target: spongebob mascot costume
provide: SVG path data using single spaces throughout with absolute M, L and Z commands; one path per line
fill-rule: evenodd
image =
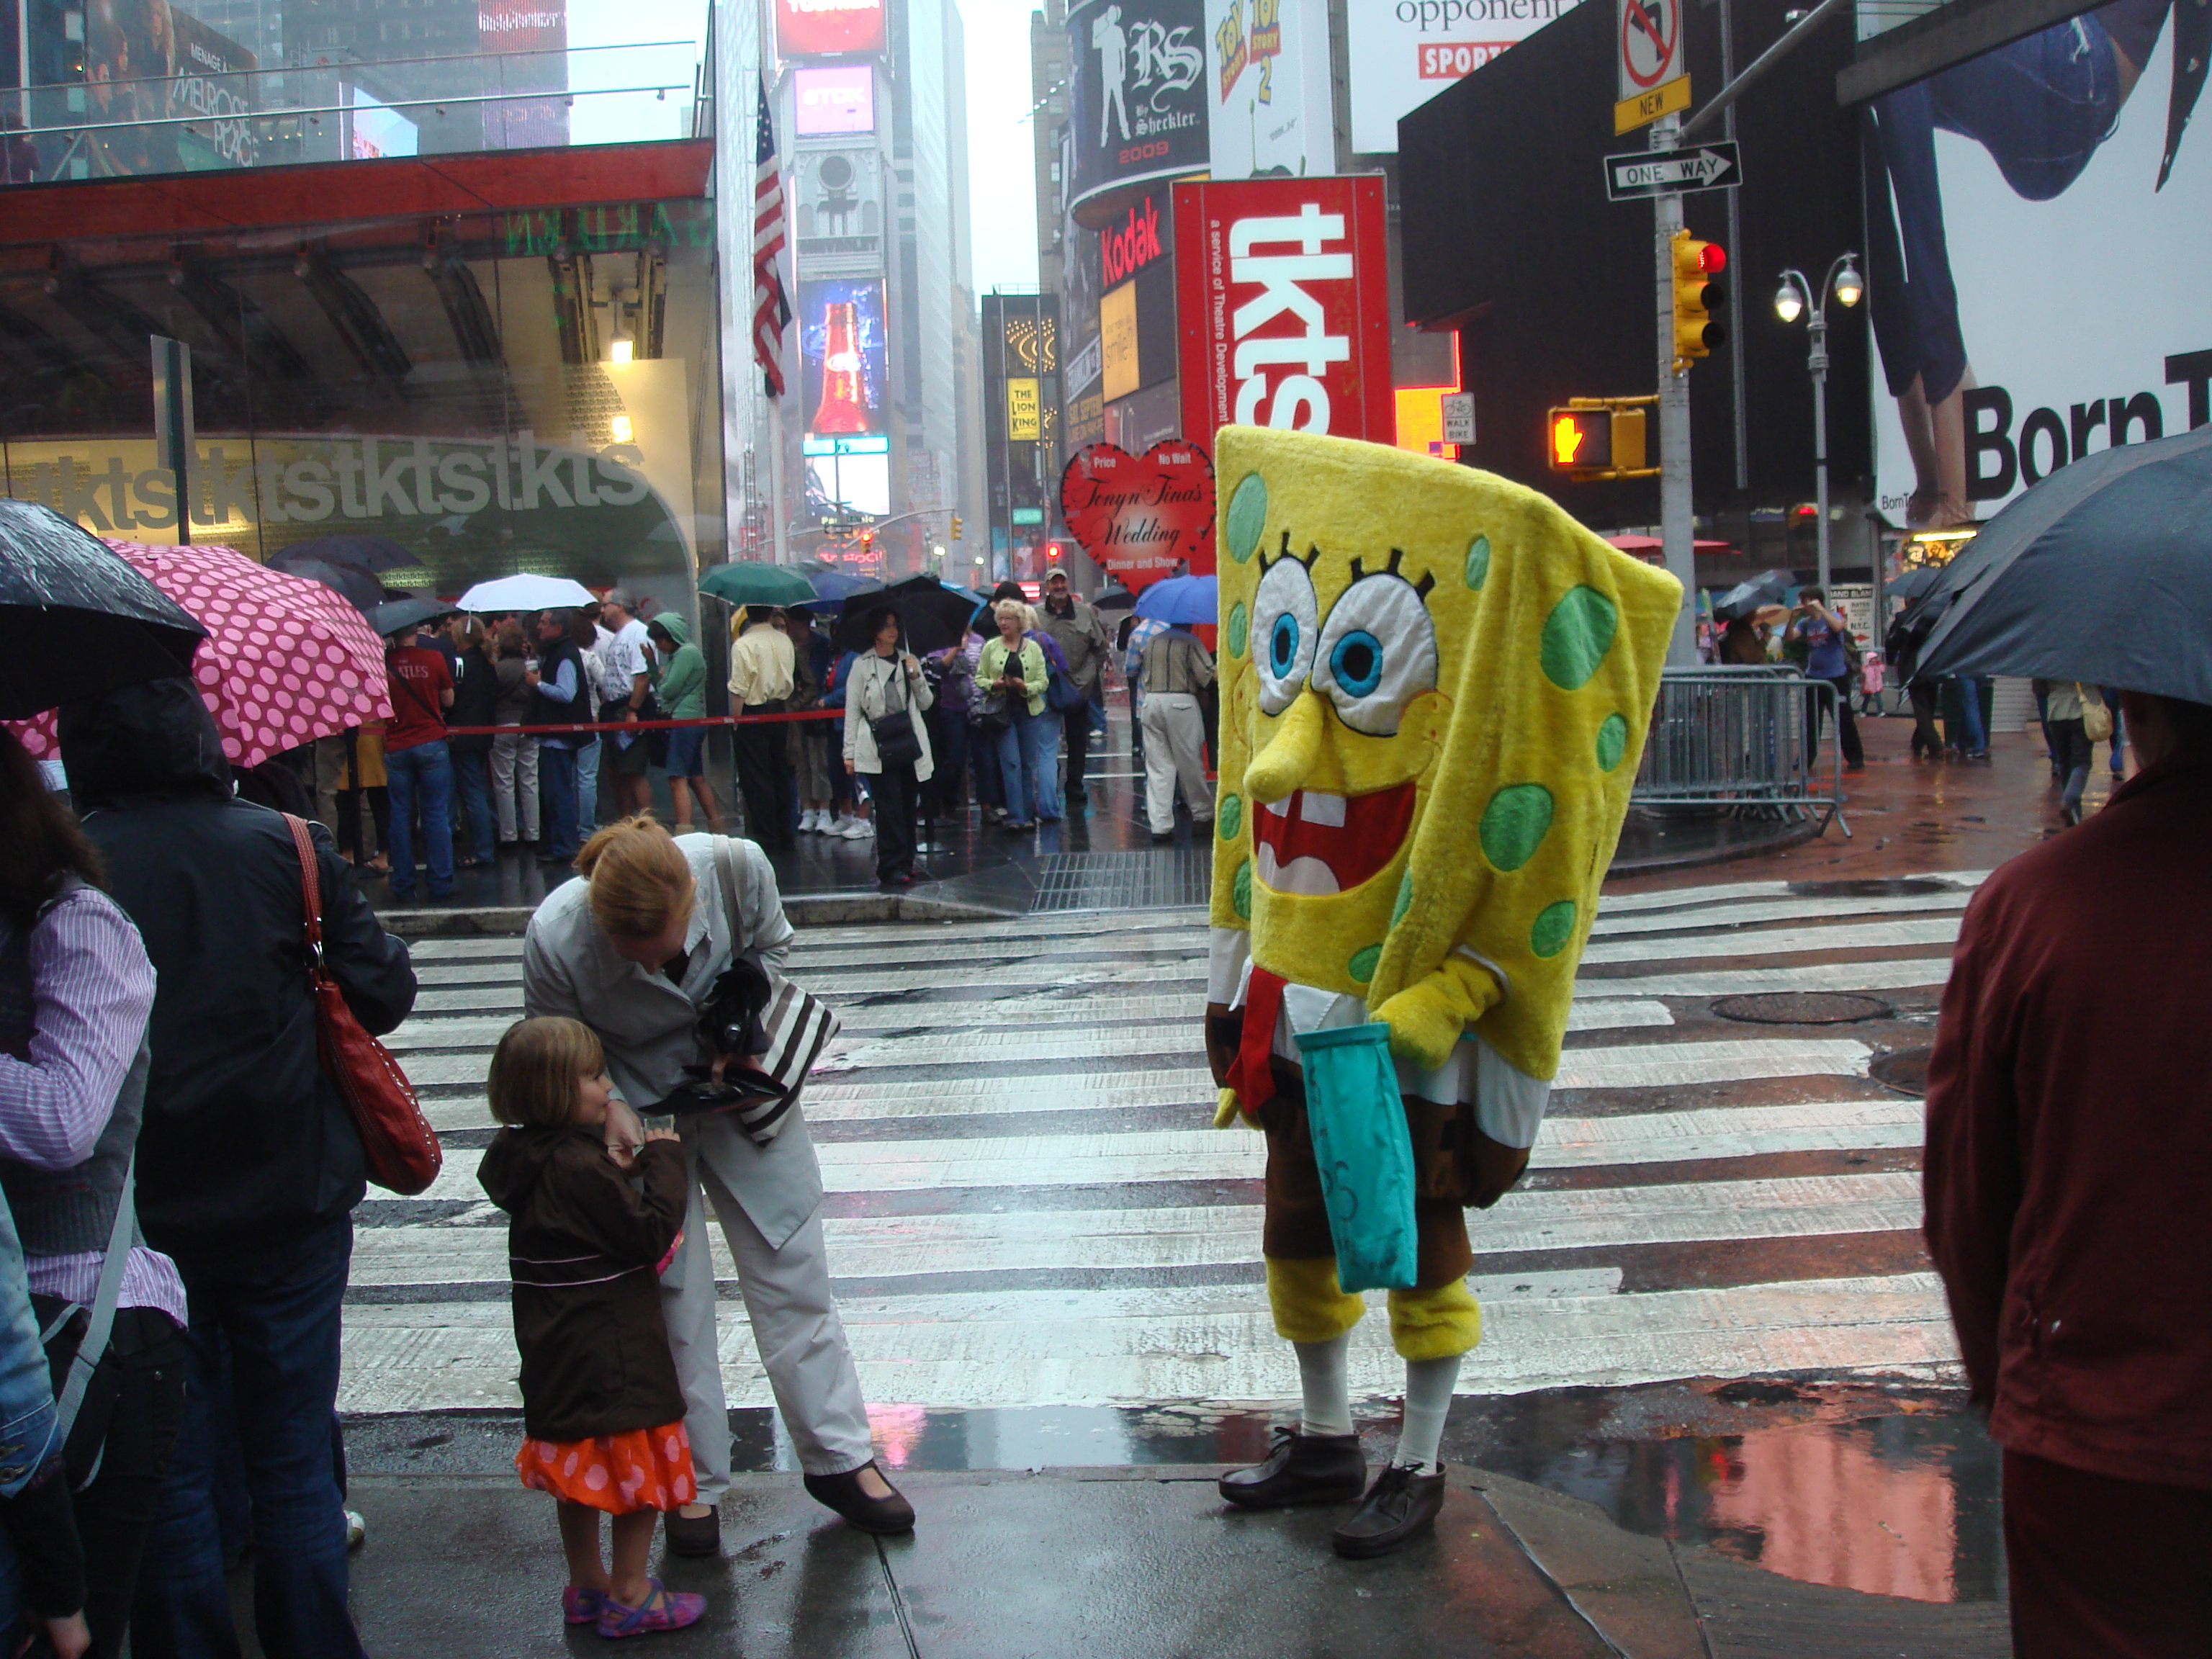
M 1222 697 L 1206 1037 L 1224 1127 L 1242 1118 L 1267 1137 L 1263 1251 L 1274 1326 L 1297 1352 L 1304 1395 L 1301 1426 L 1279 1430 L 1267 1461 L 1222 1479 L 1222 1497 L 1248 1509 L 1366 1499 L 1334 1538 L 1340 1554 L 1380 1556 L 1433 1523 L 1445 1490 L 1438 1447 L 1462 1358 L 1481 1335 L 1464 1207 L 1492 1205 L 1524 1170 L 1557 1067 L 1578 963 L 1625 815 L 1682 589 L 1674 578 L 1617 551 L 1541 495 L 1492 476 L 1386 447 L 1290 432 L 1227 426 L 1218 434 Z M 1350 1412 L 1347 1347 L 1365 1289 L 1387 1288 L 1392 1340 L 1407 1368 L 1398 1454 L 1370 1489 Z

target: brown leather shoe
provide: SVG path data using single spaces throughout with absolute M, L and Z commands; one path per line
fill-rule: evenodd
M 1302 1504 L 1348 1502 L 1359 1497 L 1365 1486 L 1366 1472 L 1357 1435 L 1310 1436 L 1297 1429 L 1279 1426 L 1273 1431 L 1274 1443 L 1267 1459 L 1257 1466 L 1231 1472 L 1219 1479 L 1217 1487 L 1224 1499 L 1242 1508 L 1263 1509 Z
M 1443 1504 L 1447 1476 L 1443 1473 L 1421 1476 L 1407 1466 L 1395 1465 L 1382 1470 L 1358 1510 L 1333 1534 L 1332 1543 L 1338 1555 L 1353 1559 L 1370 1559 L 1391 1553 L 1420 1532 L 1431 1528 Z
M 816 1500 L 840 1515 L 848 1523 L 866 1533 L 890 1535 L 912 1530 L 915 1523 L 915 1513 L 910 1503 L 893 1487 L 886 1498 L 871 1498 L 861 1487 L 858 1478 L 862 1470 L 826 1476 L 807 1474 L 803 1478 L 805 1489 Z M 881 1478 L 881 1468 L 872 1461 L 861 1468 L 874 1469 Z
M 690 1557 L 709 1557 L 720 1554 L 719 1510 L 710 1506 L 704 1516 L 686 1517 L 677 1510 L 668 1510 L 664 1517 L 666 1548 L 671 1554 Z

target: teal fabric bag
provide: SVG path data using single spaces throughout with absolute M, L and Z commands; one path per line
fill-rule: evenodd
M 1380 1022 L 1297 1036 L 1304 1070 L 1308 1119 L 1337 1257 L 1340 1284 L 1346 1291 L 1413 1286 L 1417 1275 L 1413 1161 L 1408 1127 L 1389 1050 L 1388 1024 Z

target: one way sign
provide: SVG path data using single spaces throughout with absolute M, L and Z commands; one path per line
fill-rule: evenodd
M 1692 149 L 1670 152 L 1639 152 L 1604 158 L 1608 199 L 1618 201 L 1715 188 L 1732 188 L 1741 183 L 1739 149 L 1735 142 L 1717 142 Z

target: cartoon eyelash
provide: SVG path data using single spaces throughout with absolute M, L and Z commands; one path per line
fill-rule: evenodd
M 1290 533 L 1285 530 L 1281 532 L 1278 551 L 1272 558 L 1262 556 L 1261 565 L 1262 573 L 1287 559 L 1294 560 L 1301 563 L 1310 571 L 1321 556 L 1321 550 L 1317 545 L 1310 544 L 1306 553 L 1303 556 L 1293 554 L 1290 548 Z
M 1364 568 L 1364 558 L 1355 556 L 1352 562 L 1352 578 L 1355 582 L 1370 574 L 1399 575 L 1401 564 L 1405 556 L 1403 549 L 1392 548 L 1384 570 L 1370 573 Z M 1425 573 L 1418 580 L 1411 583 L 1418 598 L 1424 599 L 1437 584 L 1433 573 Z

